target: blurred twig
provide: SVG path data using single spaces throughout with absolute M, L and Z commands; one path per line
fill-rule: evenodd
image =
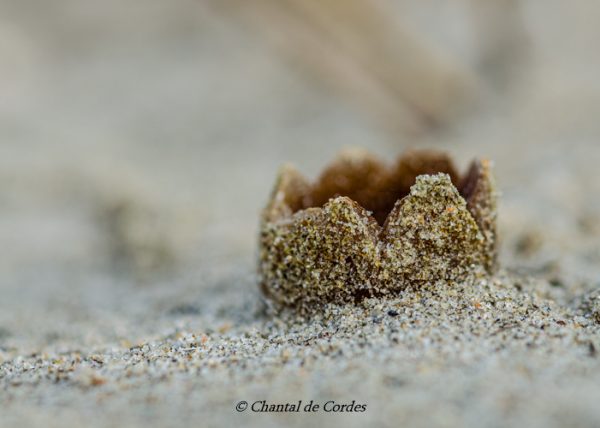
M 386 128 L 405 133 L 414 133 L 452 119 L 476 94 L 477 79 L 467 68 L 449 58 L 444 58 L 416 37 L 406 28 L 399 25 L 388 5 L 381 0 L 215 0 L 214 7 L 229 17 L 235 17 L 250 25 L 251 30 L 262 37 L 323 85 L 352 100 L 382 123 Z
M 493 86 L 501 90 L 508 86 L 522 71 L 530 58 L 530 40 L 521 13 L 522 0 L 496 0 L 492 1 L 468 0 L 478 44 L 478 67 L 484 78 Z

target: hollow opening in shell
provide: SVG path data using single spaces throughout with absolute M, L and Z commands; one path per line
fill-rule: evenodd
M 430 175 L 440 173 L 448 174 L 460 193 L 468 202 L 476 187 L 479 174 L 479 165 L 477 161 L 473 162 L 467 174 L 463 177 L 458 173 L 450 158 L 446 154 L 430 151 L 414 151 L 406 154 L 391 166 L 387 166 L 376 158 L 364 153 L 343 156 L 328 167 L 311 187 L 309 194 L 298 200 L 303 201 L 292 209 L 296 211 L 313 207 L 322 207 L 332 198 L 343 196 L 351 198 L 372 214 L 379 225 L 383 225 L 398 200 L 408 195 L 418 176 L 425 174 Z

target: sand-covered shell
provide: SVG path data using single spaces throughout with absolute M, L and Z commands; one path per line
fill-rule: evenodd
M 261 221 L 259 273 L 263 292 L 274 301 L 285 305 L 307 308 L 320 302 L 353 302 L 363 298 L 397 292 L 409 286 L 416 287 L 442 280 L 450 283 L 480 272 L 492 273 L 496 265 L 496 192 L 489 161 L 474 161 L 464 177 L 460 177 L 447 154 L 430 151 L 412 151 L 405 154 L 390 168 L 367 152 L 354 150 L 342 153 L 323 173 L 315 183 L 311 183 L 289 164 L 283 167 Z

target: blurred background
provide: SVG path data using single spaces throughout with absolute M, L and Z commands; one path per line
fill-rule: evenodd
M 430 0 L 109 0 L 98 2 L 84 0 L 0 0 L 0 335 L 0 347 L 97 343 L 125 336 L 124 330 L 155 313 L 194 312 L 194 308 L 181 303 L 200 300 L 216 289 L 256 291 L 253 278 L 258 218 L 282 162 L 291 161 L 312 178 L 342 147 L 362 146 L 387 159 L 411 147 L 438 148 L 450 152 L 462 168 L 475 156 L 494 159 L 502 197 L 500 217 L 503 263 L 507 268 L 548 280 L 553 297 L 566 301 L 600 284 L 600 119 L 600 3 L 594 0 L 453 0 L 445 2 Z

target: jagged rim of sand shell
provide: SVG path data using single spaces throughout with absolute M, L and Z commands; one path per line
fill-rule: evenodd
M 391 166 L 367 151 L 354 149 L 342 152 L 328 165 L 314 182 L 310 181 L 291 164 L 285 164 L 280 169 L 276 185 L 264 214 L 264 220 L 269 223 L 280 224 L 288 224 L 299 218 L 325 210 L 329 205 L 350 202 L 352 207 L 369 225 L 368 229 L 381 233 L 385 231 L 388 222 L 397 205 L 401 204 L 411 196 L 411 190 L 420 176 L 432 176 L 441 174 L 447 177 L 448 185 L 456 191 L 466 202 L 466 209 L 481 229 L 482 223 L 477 211 L 471 204 L 481 192 L 488 192 L 490 188 L 482 183 L 490 178 L 491 161 L 484 159 L 474 159 L 465 173 L 459 174 L 451 158 L 446 153 L 430 150 L 412 150 L 404 153 Z M 382 222 L 375 218 L 373 211 L 350 196 L 334 193 L 328 196 L 326 202 L 321 195 L 325 194 L 326 180 L 336 173 L 342 171 L 349 180 L 353 179 L 364 184 L 364 178 L 354 174 L 363 174 L 365 169 L 375 175 L 377 182 L 372 186 L 397 185 L 410 179 L 411 183 L 405 191 L 399 193 L 392 201 Z M 374 192 L 386 189 L 374 188 Z

